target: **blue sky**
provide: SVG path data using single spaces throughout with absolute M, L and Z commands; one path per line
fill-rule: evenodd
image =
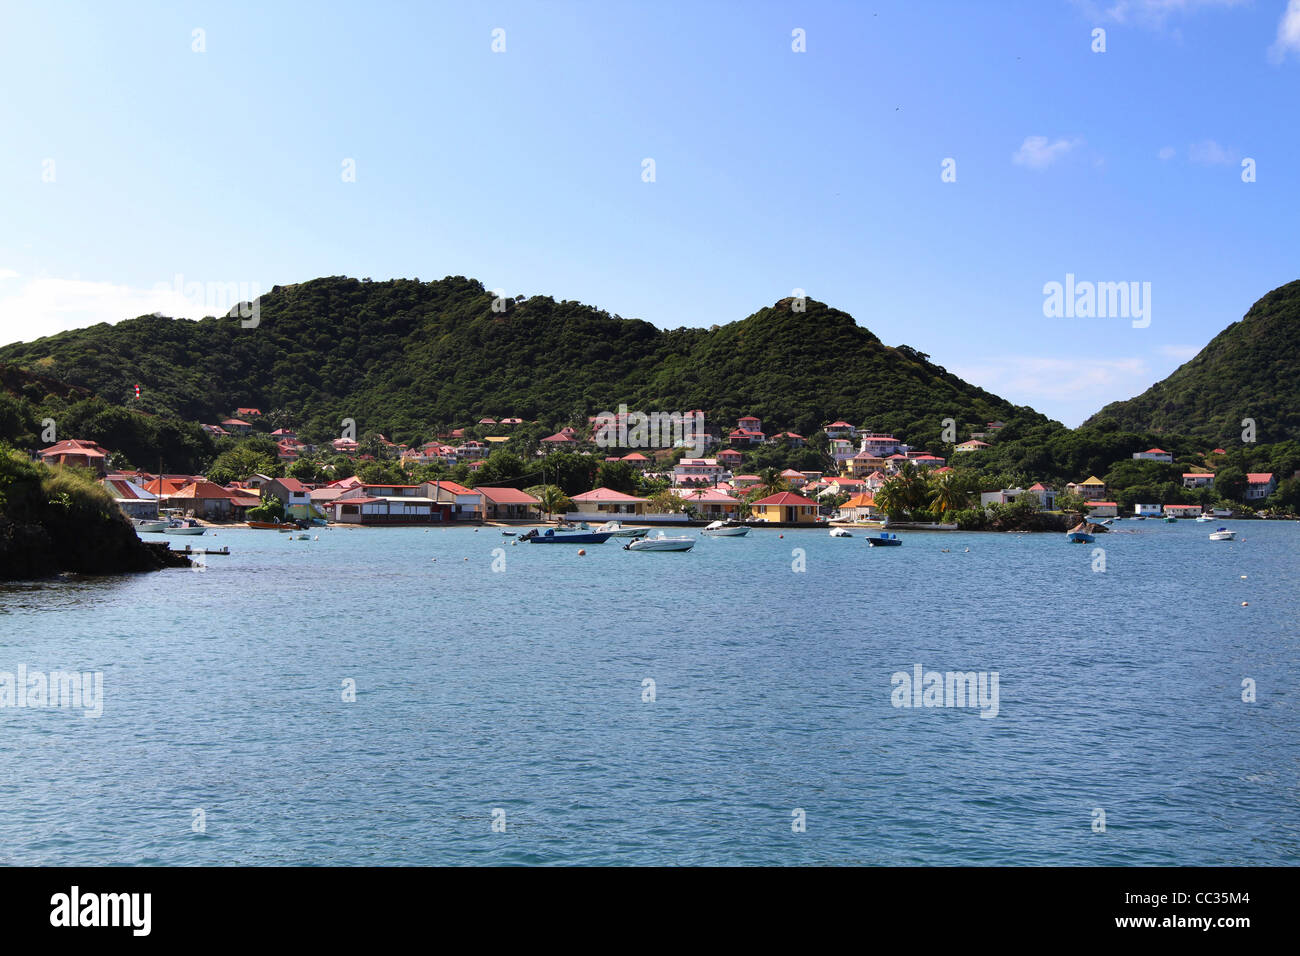
M 799 289 L 848 312 L 889 344 L 909 344 L 977 384 L 1074 425 L 1108 401 L 1130 397 L 1169 373 L 1271 288 L 1300 277 L 1296 235 L 1300 142 L 1300 0 L 1031 0 L 990 3 L 929 2 L 387 3 L 53 3 L 10 3 L 0 37 L 0 340 L 7 342 L 157 310 L 196 317 L 214 310 L 193 287 L 237 283 L 253 291 L 324 275 L 433 278 L 466 274 L 507 292 L 575 299 L 664 327 L 732 322 Z M 1151 325 L 1135 329 L 1127 318 L 1045 318 L 1043 286 L 1070 273 L 1089 282 L 1151 282 Z M 946 158 L 956 160 L 956 182 L 940 179 Z M 1255 160 L 1256 182 L 1241 181 L 1246 158 Z M 1105 29 L 1106 52 L 1093 52 L 1095 28 Z M 794 30 L 804 30 L 806 52 L 792 50 Z M 504 52 L 492 51 L 495 29 L 504 30 Z

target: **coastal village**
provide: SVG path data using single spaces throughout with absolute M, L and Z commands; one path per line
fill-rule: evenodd
M 518 417 L 485 418 L 413 448 L 371 435 L 366 452 L 354 438 L 338 438 L 325 447 L 305 443 L 291 428 L 268 429 L 256 407 L 240 407 L 227 419 L 201 427 L 219 440 L 264 435 L 274 442 L 279 465 L 220 483 L 208 475 L 159 473 L 110 467 L 112 451 L 90 440 L 65 439 L 35 453 L 47 465 L 75 466 L 95 474 L 127 516 L 139 521 L 169 514 L 208 524 L 249 522 L 378 526 L 466 522 L 619 521 L 660 524 L 721 521 L 796 525 L 877 523 L 895 516 L 900 486 L 914 487 L 919 479 L 939 488 L 927 528 L 956 528 L 952 514 L 1013 505 L 1051 513 L 1064 504 L 1093 520 L 1131 518 L 1196 518 L 1204 512 L 1226 518 L 1234 508 L 1184 503 L 1136 502 L 1126 515 L 1097 475 L 1086 475 L 1058 490 L 1040 481 L 1023 488 L 971 488 L 958 481 L 960 468 L 936 455 L 914 449 L 896 437 L 839 420 L 826 424 L 815 441 L 829 467 L 819 470 L 773 469 L 745 472 L 746 455 L 763 446 L 803 449 L 812 439 L 788 430 L 768 434 L 760 417 L 742 416 L 726 431 L 706 430 L 701 438 L 707 457 L 690 457 L 684 448 L 611 449 L 598 447 L 592 435 L 599 420 L 593 415 L 583 431 L 568 425 L 536 442 L 530 456 L 544 474 L 548 458 L 557 451 L 592 457 L 598 463 L 623 467 L 647 493 L 629 493 L 600 484 L 572 495 L 530 493 L 518 484 L 477 480 L 495 450 L 513 447 L 511 431 L 529 423 Z M 299 460 L 346 462 L 357 467 L 382 458 L 413 480 L 363 481 L 352 466 L 338 479 L 306 481 L 292 475 Z M 955 461 L 991 447 L 1004 423 L 991 421 L 952 448 Z M 1213 489 L 1216 463 L 1227 453 L 1218 447 L 1203 454 L 1204 466 L 1181 474 L 1185 489 Z M 1240 499 L 1243 506 L 1264 501 L 1278 488 L 1276 474 L 1249 473 Z M 1154 446 L 1131 455 L 1134 460 L 1174 464 L 1172 454 Z M 465 480 L 413 479 L 428 468 L 461 470 Z M 338 467 L 327 463 L 315 472 Z

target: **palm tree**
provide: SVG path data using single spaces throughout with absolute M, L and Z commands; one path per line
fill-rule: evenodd
M 963 510 L 969 506 L 969 491 L 955 473 L 950 472 L 936 477 L 930 481 L 929 500 L 940 515 L 953 511 Z
M 790 490 L 789 483 L 783 479 L 775 467 L 766 467 L 759 474 L 760 480 L 758 486 L 759 491 L 758 498 L 766 497 Z
M 873 497 L 877 508 L 890 517 L 900 517 L 907 511 L 906 498 L 906 489 L 897 476 L 887 479 L 875 493 Z
M 545 513 L 548 520 L 553 514 L 567 511 L 572 502 L 558 486 L 548 484 L 529 489 L 527 493 L 531 494 L 538 499 L 540 506 Z

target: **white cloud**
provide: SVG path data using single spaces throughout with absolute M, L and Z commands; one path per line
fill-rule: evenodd
M 1270 60 L 1280 63 L 1288 53 L 1300 53 L 1300 0 L 1290 0 L 1279 22 L 1276 42 L 1269 50 Z
M 1023 356 L 1002 356 L 967 365 L 948 366 L 954 373 L 987 389 L 1016 401 L 1026 401 L 1033 398 L 1058 400 L 1097 396 L 1101 405 L 1116 399 L 1116 392 L 1150 374 L 1147 365 L 1141 358 L 1090 358 L 1084 357 L 1065 359 Z
M 20 284 L 6 283 L 0 290 L 0 344 L 31 340 L 63 331 L 104 322 L 115 323 L 121 320 L 155 312 L 166 315 L 198 318 L 215 312 L 202 308 L 171 286 L 164 285 L 148 290 L 110 283 L 36 276 Z M 13 279 L 20 278 L 19 273 L 0 269 L 0 278 Z
M 1163 356 L 1184 362 L 1194 357 L 1201 351 L 1201 347 L 1193 345 L 1182 345 L 1172 344 L 1159 346 L 1156 351 Z
M 0 268 L 0 280 L 7 280 L 21 277 L 20 273 L 14 270 L 6 268 Z
M 1220 9 L 1244 6 L 1249 0 L 1108 0 L 1102 3 L 1095 0 L 1075 0 L 1075 5 L 1079 7 L 1089 16 L 1118 23 L 1132 23 L 1149 27 L 1161 27 L 1170 17 L 1208 9 Z
M 1045 136 L 1028 136 L 1012 157 L 1013 163 L 1033 169 L 1044 169 L 1083 143 L 1082 139 L 1067 140 L 1061 137 L 1051 143 Z
M 1173 158 L 1176 154 L 1175 147 L 1167 146 L 1159 149 L 1158 157 L 1163 161 L 1167 161 Z
M 1225 148 L 1213 140 L 1206 140 L 1198 143 L 1190 144 L 1188 152 L 1189 158 L 1192 162 L 1204 165 L 1236 165 L 1238 161 L 1237 151 Z

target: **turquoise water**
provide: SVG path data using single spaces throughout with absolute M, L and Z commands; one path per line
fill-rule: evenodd
M 0 708 L 0 862 L 19 864 L 1146 864 L 1281 864 L 1300 858 L 1300 749 L 1297 720 L 1300 525 L 1231 521 L 1244 540 L 1211 544 L 1207 525 L 1125 521 L 1100 540 L 1106 571 L 1094 571 L 1094 550 L 1053 535 L 904 533 L 904 547 L 880 550 L 818 531 L 756 531 L 744 538 L 702 539 L 692 553 L 627 553 L 614 541 L 586 548 L 516 546 L 492 528 L 319 530 L 313 542 L 240 529 L 175 542 L 231 547 L 232 556 L 207 558 L 207 570 L 0 587 L 0 669 L 103 671 L 103 716 L 49 708 Z M 998 715 L 983 719 L 978 708 L 894 708 L 891 675 L 924 669 L 999 672 Z M 1257 682 L 1257 702 L 1241 701 L 1244 677 Z M 795 809 L 806 813 L 806 833 L 792 830 Z M 1093 832 L 1094 809 L 1105 810 L 1105 832 Z

